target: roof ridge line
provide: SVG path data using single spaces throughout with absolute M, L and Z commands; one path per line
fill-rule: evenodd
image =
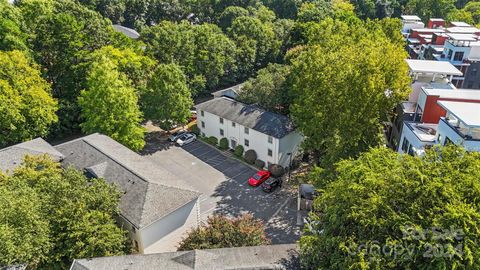
M 168 187 L 186 191 L 195 192 L 197 191 L 195 191 L 187 189 L 185 189 L 181 187 L 158 183 L 156 182 L 152 182 L 147 179 L 134 170 L 130 168 L 123 163 L 118 160 L 107 153 L 106 153 L 100 149 L 96 146 L 84 139 L 85 138 L 89 136 L 84 137 L 80 138 L 89 145 L 109 158 L 133 174 L 138 177 L 145 182 L 149 184 L 153 184 L 155 185 Z M 153 163 L 151 164 L 154 165 L 154 163 L 150 161 L 145 159 L 146 163 L 147 162 Z M 96 134 L 105 136 L 111 139 L 111 138 L 105 135 L 97 133 L 94 134 Z M 134 153 L 138 155 L 138 153 L 134 152 Z

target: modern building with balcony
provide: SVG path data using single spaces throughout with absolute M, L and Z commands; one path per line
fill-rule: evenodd
M 387 127 L 386 134 L 389 146 L 394 149 L 398 149 L 401 138 L 404 122 L 414 121 L 415 122 L 421 121 L 421 114 L 418 113 L 417 102 L 423 89 L 444 89 L 449 91 L 458 90 L 450 83 L 451 77 L 461 75 L 463 74 L 451 64 L 448 62 L 421 60 L 407 59 L 406 61 L 409 67 L 409 73 L 412 79 L 412 92 L 410 93 L 408 101 L 402 102 L 395 108 L 392 120 Z
M 459 90 L 453 91 L 433 89 L 425 89 L 425 98 L 421 97 L 416 106 L 417 110 L 414 121 L 408 121 L 404 122 L 400 141 L 397 151 L 400 153 L 407 153 L 411 155 L 422 155 L 425 149 L 436 144 L 441 144 L 452 143 L 463 146 L 469 151 L 480 151 L 480 129 L 476 124 L 475 119 L 480 117 L 480 90 Z M 423 115 L 417 112 L 419 112 L 424 111 Z
M 439 101 L 438 104 L 447 111 L 446 116 L 441 118 L 437 129 L 436 140 L 439 144 L 444 145 L 451 143 L 464 147 L 468 151 L 480 151 L 480 103 L 445 101 Z

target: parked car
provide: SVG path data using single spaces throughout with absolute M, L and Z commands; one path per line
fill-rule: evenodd
M 277 188 L 282 186 L 282 182 L 281 178 L 276 178 L 270 177 L 263 183 L 261 187 L 264 192 L 269 193 L 273 191 Z
M 175 141 L 182 135 L 186 133 L 186 131 L 185 130 L 181 130 L 173 133 L 169 136 L 169 140 L 173 142 L 177 142 Z
M 259 171 L 251 177 L 249 178 L 248 183 L 252 186 L 256 187 L 263 183 L 266 180 L 271 176 L 271 174 L 270 172 L 265 170 L 260 170 L 262 171 Z
M 192 133 L 186 133 L 182 135 L 176 140 L 176 143 L 181 146 L 186 145 L 190 143 L 191 143 L 196 140 L 196 135 Z

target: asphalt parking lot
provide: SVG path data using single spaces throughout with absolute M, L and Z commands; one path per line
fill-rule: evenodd
M 181 147 L 165 142 L 148 143 L 146 153 L 153 161 L 173 173 L 183 178 L 188 186 L 201 192 L 200 203 L 200 216 L 203 221 L 213 214 L 221 214 L 231 216 L 237 216 L 248 212 L 261 219 L 266 223 L 268 234 L 274 244 L 295 242 L 299 237 L 299 229 L 296 225 L 296 201 L 294 196 L 282 188 L 270 193 L 264 193 L 259 186 L 255 188 L 248 185 L 248 178 L 256 172 L 256 170 L 233 158 L 229 158 L 213 147 L 198 141 Z

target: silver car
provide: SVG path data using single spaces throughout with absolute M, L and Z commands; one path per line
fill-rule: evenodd
M 169 137 L 169 140 L 173 142 L 177 142 L 176 141 L 181 135 L 186 134 L 186 131 L 182 130 L 172 133 Z
M 196 135 L 191 133 L 186 133 L 182 135 L 176 140 L 176 143 L 181 146 L 186 145 L 190 143 L 191 143 L 196 140 Z

